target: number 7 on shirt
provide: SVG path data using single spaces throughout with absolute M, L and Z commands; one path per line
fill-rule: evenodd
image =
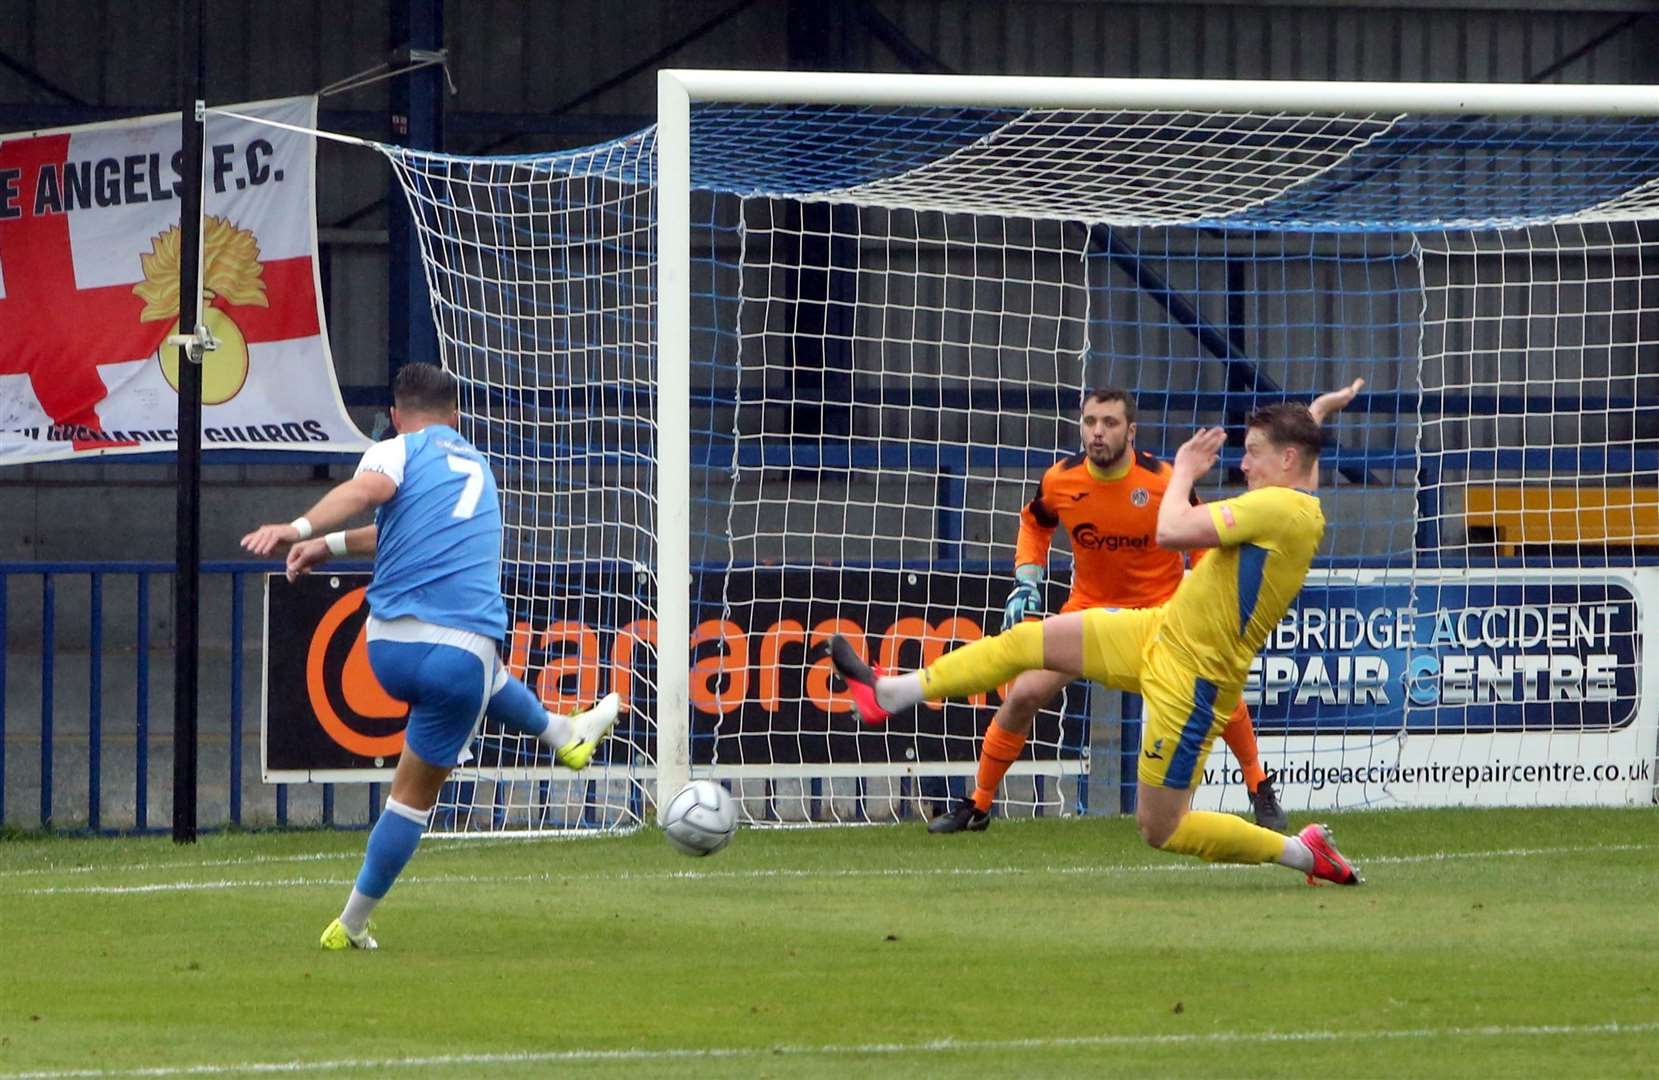
M 455 454 L 449 454 L 446 458 L 451 471 L 466 475 L 466 481 L 451 516 L 460 519 L 468 519 L 474 514 L 483 486 L 483 474 L 481 462 Z

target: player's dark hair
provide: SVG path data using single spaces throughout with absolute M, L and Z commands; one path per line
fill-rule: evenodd
M 1126 423 L 1136 423 L 1136 408 L 1134 399 L 1126 390 L 1115 387 L 1104 386 L 1091 388 L 1085 394 L 1081 405 L 1086 406 L 1093 401 L 1099 401 L 1105 403 L 1122 402 Z
M 1272 444 L 1278 448 L 1297 447 L 1307 461 L 1317 461 L 1322 448 L 1322 438 L 1320 426 L 1306 405 L 1293 402 L 1282 402 L 1258 408 L 1248 416 L 1246 423 L 1247 429 L 1261 429 Z
M 458 384 L 453 375 L 436 365 L 418 362 L 404 364 L 393 379 L 393 400 L 398 409 L 445 417 L 458 408 Z

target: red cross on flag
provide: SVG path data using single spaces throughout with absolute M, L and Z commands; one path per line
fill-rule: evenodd
M 177 116 L 163 116 L 0 137 L 0 465 L 110 453 L 176 450 L 178 350 L 161 343 L 178 331 L 182 151 Z M 315 243 L 314 141 L 305 134 L 210 113 L 204 146 L 203 319 L 221 344 L 203 360 L 203 447 L 336 452 L 363 449 L 368 443 L 344 411 L 322 318 Z M 314 97 L 237 106 L 236 111 L 308 128 L 315 126 Z

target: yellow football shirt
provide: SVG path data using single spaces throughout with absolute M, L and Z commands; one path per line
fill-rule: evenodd
M 1167 604 L 1154 655 L 1161 653 L 1155 667 L 1173 666 L 1160 674 L 1202 677 L 1222 689 L 1224 698 L 1244 684 L 1250 664 L 1298 594 L 1323 535 L 1325 521 L 1318 498 L 1305 491 L 1283 487 L 1267 487 L 1206 505 L 1220 538 L 1220 546 L 1200 562 Z

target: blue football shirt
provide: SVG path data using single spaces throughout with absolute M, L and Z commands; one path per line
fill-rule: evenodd
M 507 632 L 506 608 L 499 590 L 502 526 L 497 489 L 487 460 L 455 430 L 441 424 L 374 445 L 363 457 L 356 472 L 378 472 L 393 480 L 398 490 L 376 510 L 378 533 L 373 579 L 365 595 L 372 614 L 381 619 L 412 617 L 433 625 L 471 631 L 499 641 Z

